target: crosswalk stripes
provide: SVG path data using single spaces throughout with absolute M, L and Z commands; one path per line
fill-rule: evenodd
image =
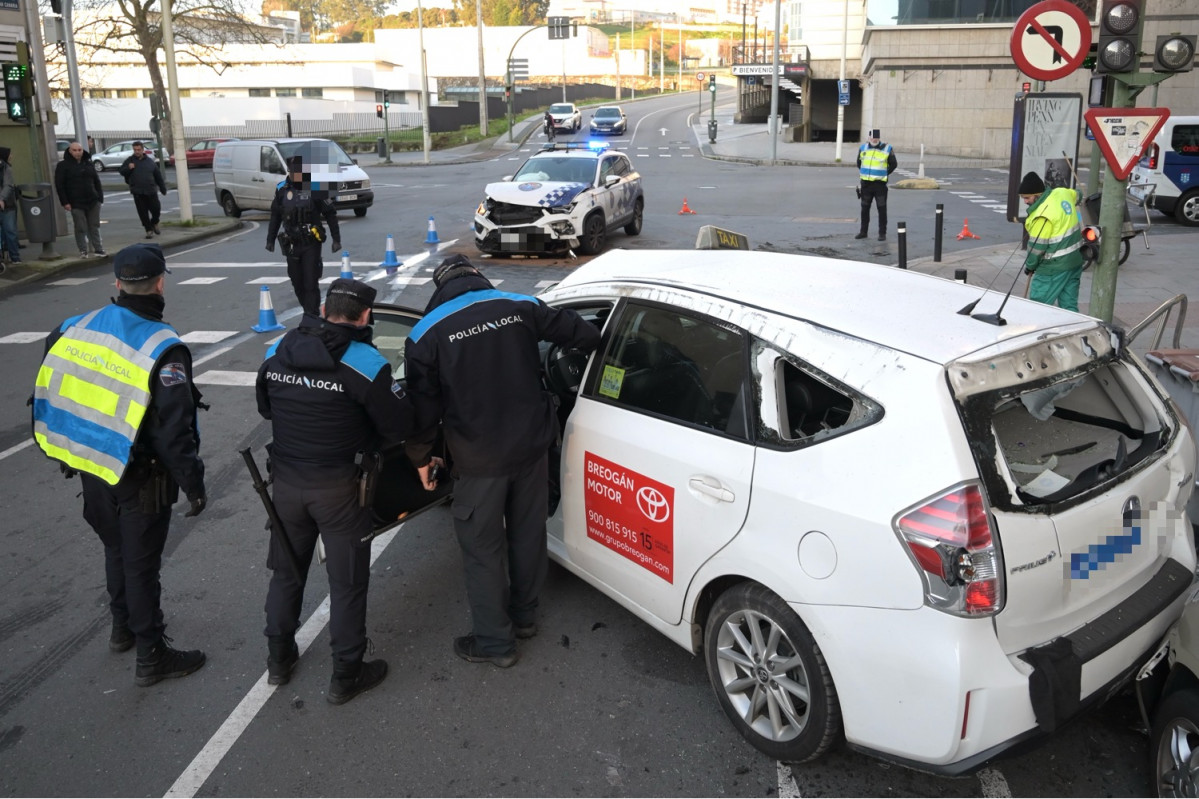
M 64 278 L 49 283 L 48 285 L 55 286 L 77 286 L 93 282 L 99 278 L 94 277 L 89 278 Z
M 186 280 L 180 281 L 177 285 L 183 286 L 188 285 L 211 285 L 226 279 L 223 275 L 220 277 L 202 277 L 190 278 Z
M 1007 206 L 1006 201 L 999 201 L 985 195 L 970 191 L 951 191 L 950 193 L 962 199 L 969 201 L 994 212 L 1006 214 Z

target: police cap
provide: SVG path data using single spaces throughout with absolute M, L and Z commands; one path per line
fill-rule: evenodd
M 135 243 L 120 250 L 113 258 L 114 272 L 117 279 L 123 282 L 135 282 L 154 278 L 171 271 L 167 267 L 162 249 L 157 243 Z
M 347 278 L 338 278 L 331 283 L 326 297 L 327 300 L 336 295 L 342 295 L 352 297 L 365 307 L 372 307 L 377 295 L 377 290 L 364 282 Z

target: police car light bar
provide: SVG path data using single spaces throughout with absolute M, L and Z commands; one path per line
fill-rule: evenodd
M 602 141 L 589 141 L 587 142 L 546 142 L 541 145 L 541 151 L 558 151 L 581 150 L 598 151 L 607 149 L 612 145 L 608 142 Z

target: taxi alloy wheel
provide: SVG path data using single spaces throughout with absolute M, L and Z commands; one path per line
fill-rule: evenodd
M 1199 695 L 1192 689 L 1181 689 L 1167 696 L 1156 713 L 1151 735 L 1151 765 L 1156 797 L 1196 797 L 1199 793 Z
M 1175 208 L 1175 215 L 1178 222 L 1187 226 L 1199 226 L 1199 191 L 1192 191 L 1179 198 Z
M 603 214 L 597 211 L 588 216 L 583 222 L 583 232 L 580 238 L 579 251 L 585 255 L 595 255 L 601 252 L 606 242 L 606 226 Z
M 718 598 L 709 616 L 705 632 L 705 655 L 709 678 L 724 712 L 747 740 L 764 753 L 776 759 L 791 762 L 815 760 L 828 750 L 841 733 L 841 717 L 836 691 L 825 660 L 808 629 L 782 599 L 761 585 L 745 582 L 730 589 Z

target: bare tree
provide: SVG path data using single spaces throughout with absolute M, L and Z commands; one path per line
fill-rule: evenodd
M 159 52 L 163 44 L 159 0 L 84 0 L 76 4 L 76 47 L 81 62 L 99 52 L 133 55 L 145 60 L 152 89 L 162 98 L 165 117 L 161 123 L 163 141 L 173 142 L 173 127 Z M 214 70 L 218 75 L 232 65 L 221 58 L 223 45 L 230 43 L 269 43 L 277 41 L 277 30 L 252 21 L 243 16 L 242 6 L 235 0 L 179 0 L 171 3 L 176 61 L 193 60 Z

